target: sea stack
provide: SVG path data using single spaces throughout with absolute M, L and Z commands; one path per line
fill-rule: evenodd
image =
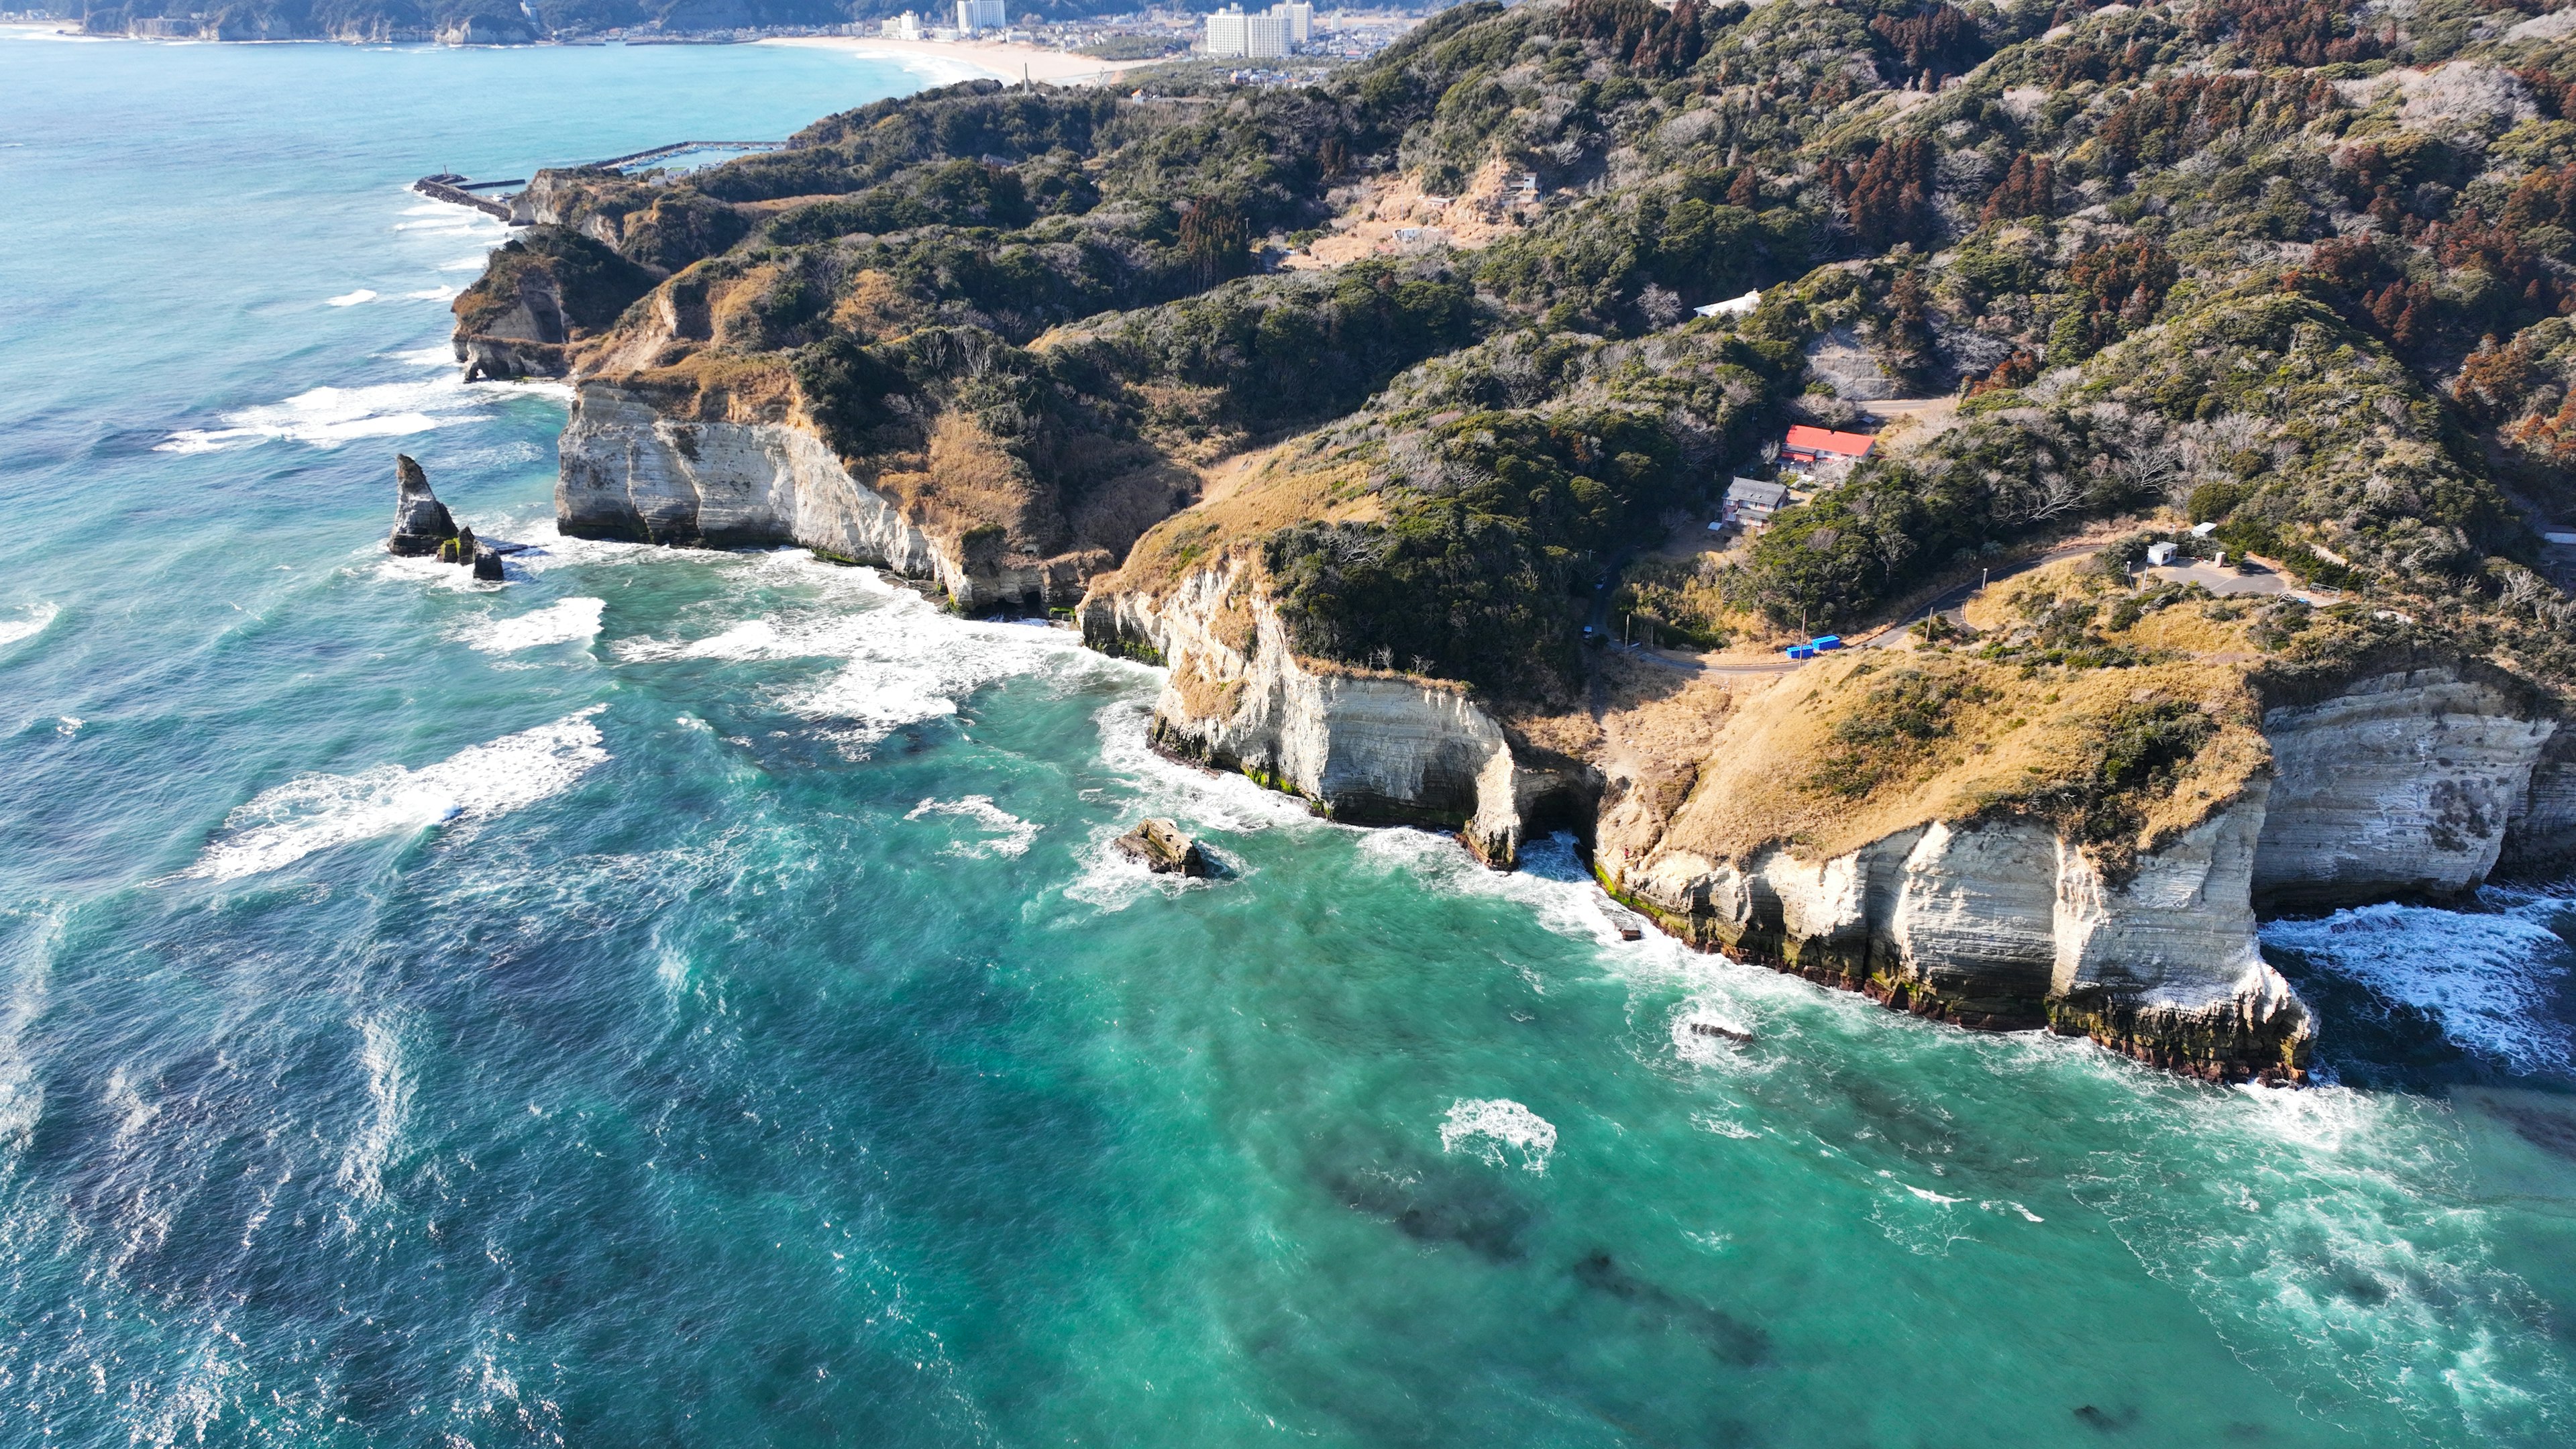
M 477 581 L 504 582 L 505 578 L 501 555 L 489 545 L 476 547 L 472 557 L 473 576 Z
M 389 552 L 399 556 L 429 556 L 437 554 L 441 545 L 456 537 L 458 531 L 447 508 L 435 497 L 423 469 L 410 456 L 397 454 L 398 501 L 395 520 L 387 545 Z
M 1175 821 L 1165 818 L 1148 818 L 1114 842 L 1119 850 L 1142 863 L 1152 872 L 1204 878 L 1212 874 L 1210 863 L 1199 844 L 1180 830 Z

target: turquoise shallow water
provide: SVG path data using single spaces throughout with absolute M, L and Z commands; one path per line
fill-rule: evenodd
M 1155 761 L 1140 744 L 1156 677 L 1028 627 L 955 622 L 872 575 L 786 554 L 683 554 L 555 539 L 546 517 L 560 400 L 542 389 L 460 388 L 443 365 L 444 300 L 501 231 L 400 189 L 436 164 L 489 175 L 697 134 L 770 135 L 911 81 L 845 57 L 763 48 L 483 52 L 0 42 L 0 176 L 12 198 L 0 435 L 0 1444 L 2557 1445 L 2576 1421 L 2576 1171 L 2560 897 L 2501 893 L 2474 914 L 2395 908 L 2277 927 L 2271 938 L 2325 1013 L 2334 1086 L 2300 1093 L 2202 1088 L 2052 1038 L 1972 1036 L 1606 930 L 1562 844 L 1517 876 L 1487 875 L 1441 839 L 1317 824 L 1274 796 Z M 380 555 L 398 446 L 481 533 L 533 544 L 500 590 Z M 1170 888 L 1114 864 L 1106 841 L 1148 809 L 1194 822 L 1234 867 L 1224 881 Z

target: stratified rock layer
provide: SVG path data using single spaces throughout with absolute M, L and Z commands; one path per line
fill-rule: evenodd
M 2190 1074 L 2221 1080 L 2295 1081 L 2304 1077 L 2313 1030 L 2304 1006 L 2259 954 L 2248 880 L 2267 793 L 2259 781 L 2245 795 L 2113 879 L 2090 854 L 2032 821 L 1934 822 L 1820 863 L 1774 848 L 1744 867 L 1679 851 L 1658 851 L 1632 870 L 1601 866 L 1605 886 L 1690 943 L 1868 994 L 1893 1007 L 1984 1030 L 2053 1027 Z
M 1161 600 L 1125 593 L 1095 594 L 1083 607 L 1085 638 L 1099 649 L 1148 656 L 1171 666 L 1151 727 L 1156 745 L 1168 752 L 1242 774 L 1310 801 L 1319 812 L 1351 823 L 1415 825 L 1455 832 L 1483 859 L 1502 866 L 1515 862 L 1534 798 L 1556 783 L 1548 774 L 1521 768 L 1500 726 L 1456 687 L 1397 675 L 1330 670 L 1296 657 L 1277 612 L 1237 564 L 1191 574 Z
M 792 543 L 942 584 L 959 610 L 972 613 L 1009 605 L 1073 603 L 1081 586 L 1068 559 L 1014 564 L 983 534 L 945 540 L 914 524 L 890 500 L 855 478 L 825 442 L 793 422 L 698 421 L 668 416 L 642 394 L 604 382 L 583 382 L 577 389 L 571 417 L 561 439 L 556 508 L 559 528 L 568 535 L 711 547 L 744 547 Z
M 2401 896 L 2446 896 L 2474 888 L 2496 867 L 2510 821 L 2525 810 L 2535 767 L 2556 729 L 2502 682 L 2465 676 L 2459 668 L 2435 666 L 2366 677 L 2322 702 L 2269 709 L 2262 724 L 2274 754 L 2275 781 L 2254 866 L 2253 894 L 2269 908 L 2318 909 Z

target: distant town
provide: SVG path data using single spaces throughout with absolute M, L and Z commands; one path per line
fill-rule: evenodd
M 1118 61 L 1157 59 L 1282 59 L 1355 60 L 1376 55 L 1440 7 L 1323 10 L 1308 3 L 1282 3 L 1251 13 L 1238 4 L 1210 13 L 1158 8 L 1064 21 L 1034 21 L 1012 16 L 1008 0 L 953 0 L 951 6 L 832 26 L 786 26 L 680 33 L 651 29 L 597 31 L 581 38 L 593 40 L 721 42 L 804 35 L 830 35 L 938 42 L 1024 43 Z

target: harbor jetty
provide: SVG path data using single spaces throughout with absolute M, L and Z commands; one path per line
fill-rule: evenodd
M 417 179 L 410 189 L 433 199 L 472 208 L 515 226 L 531 225 L 533 218 L 521 213 L 512 204 L 517 194 L 508 189 L 528 186 L 528 178 L 475 181 L 461 174 L 445 171 Z M 786 149 L 788 141 L 725 141 L 691 140 L 676 142 L 568 168 L 584 170 L 619 170 L 666 161 L 690 153 L 703 152 L 729 156 Z

